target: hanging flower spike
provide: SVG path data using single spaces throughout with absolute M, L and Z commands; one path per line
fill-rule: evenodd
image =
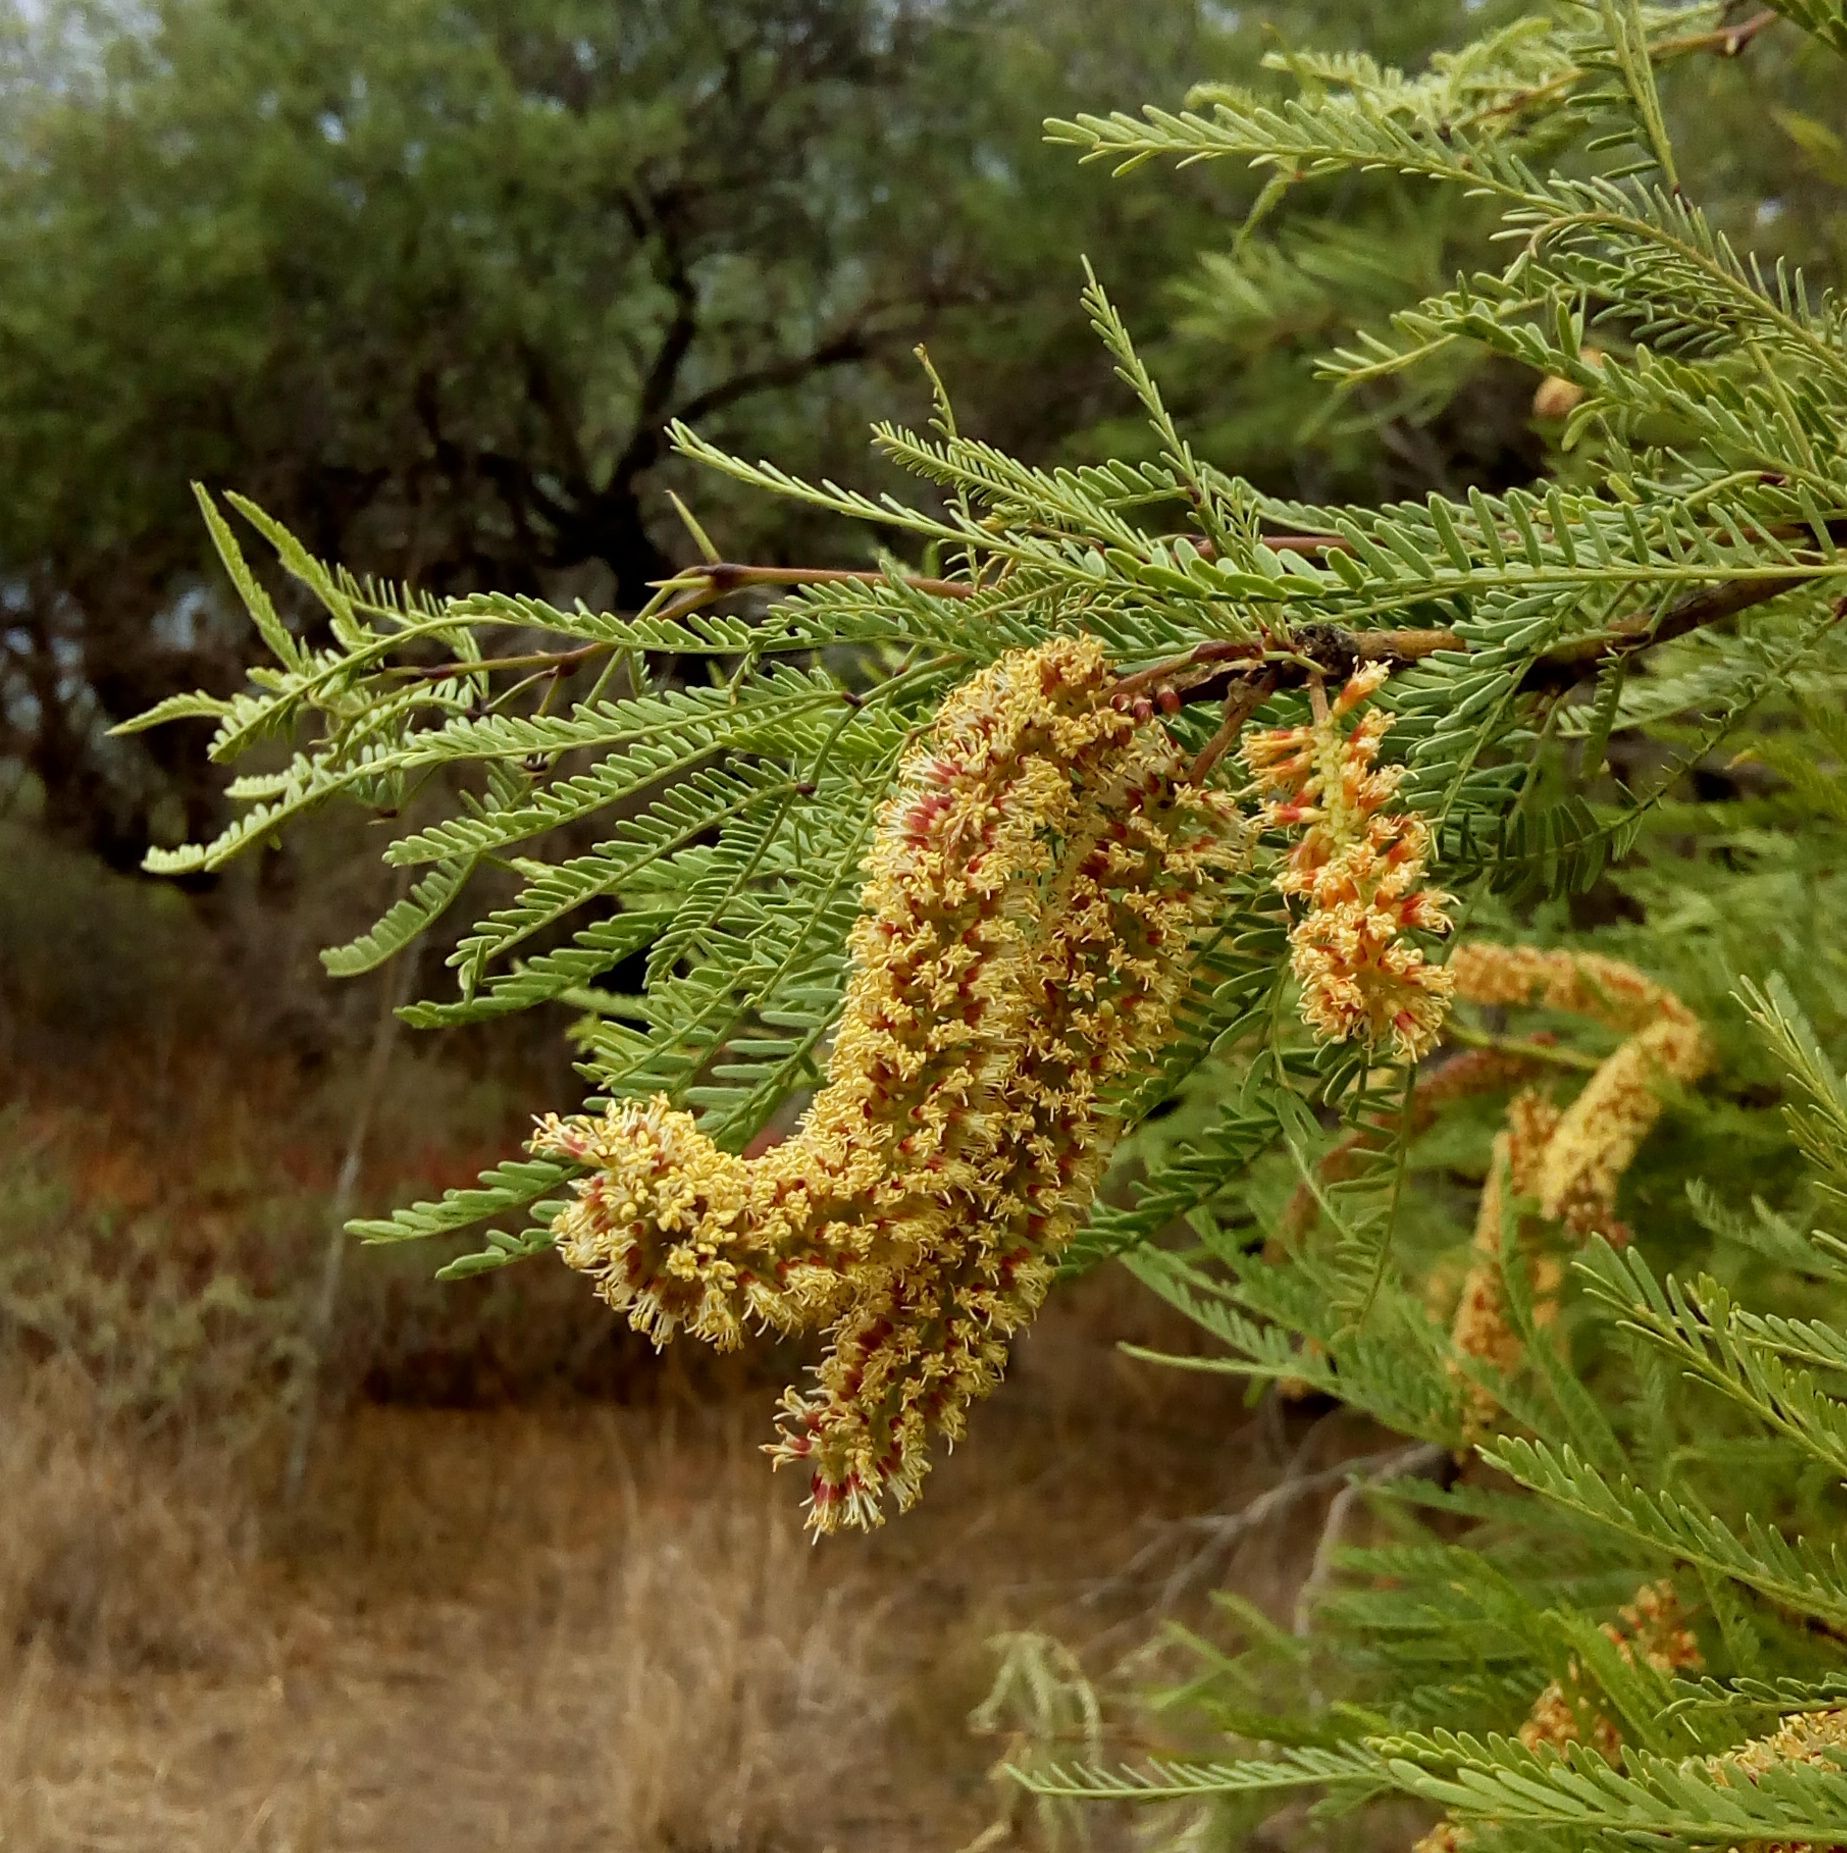
M 1708 1070 L 1714 1057 L 1712 1045 L 1696 1016 L 1678 997 L 1631 965 L 1604 955 L 1469 941 L 1455 949 L 1448 964 L 1460 999 L 1491 1006 L 1535 1005 L 1583 1016 L 1625 1033 L 1627 1038 L 1603 1063 L 1562 1116 L 1545 1150 L 1532 1190 L 1544 1215 L 1581 1235 L 1600 1233 L 1619 1243 L 1629 1235 L 1614 1213 L 1617 1189 L 1647 1134 L 1662 1115 L 1670 1087 L 1692 1085 Z
M 1629 1238 L 1615 1211 L 1617 1191 L 1643 1140 L 1663 1111 L 1665 1082 L 1691 1083 L 1711 1060 L 1711 1048 L 1696 1018 L 1678 998 L 1631 965 L 1596 954 L 1471 942 L 1456 948 L 1449 962 L 1459 998 L 1495 1006 L 1537 1004 L 1591 1018 L 1630 1033 L 1562 1112 L 1530 1090 L 1514 1096 L 1480 1200 L 1470 1265 L 1451 1328 L 1457 1359 L 1473 1357 L 1507 1373 L 1520 1364 L 1521 1343 L 1507 1321 L 1499 1252 L 1503 1217 L 1503 1178 L 1517 1195 L 1536 1201 L 1540 1218 L 1579 1239 L 1596 1232 L 1619 1244 Z M 1558 1255 L 1536 1255 L 1530 1261 L 1534 1320 L 1544 1326 L 1555 1318 L 1563 1271 Z M 1479 1440 L 1497 1415 L 1496 1401 L 1484 1385 L 1469 1386 L 1464 1429 L 1470 1441 Z
M 906 758 L 874 839 L 828 1078 L 794 1135 L 752 1160 L 725 1153 L 665 1101 L 617 1103 L 600 1118 L 544 1121 L 535 1147 L 595 1166 L 557 1222 L 560 1254 L 657 1343 L 681 1329 L 721 1346 L 739 1343 L 751 1318 L 787 1331 L 828 1325 L 831 1339 L 812 1390 L 785 1393 L 773 1457 L 809 1472 L 812 1527 L 870 1526 L 918 1496 L 932 1437 L 959 1438 L 971 1403 L 999 1383 L 1010 1339 L 1037 1311 L 1062 1250 L 1083 1222 L 1117 1136 L 1110 1089 L 1160 1047 L 1189 984 L 1190 949 L 1211 908 L 1211 874 L 1235 861 L 1236 811 L 1227 798 L 1187 783 L 1172 739 L 1113 704 L 1113 677 L 1094 639 L 1066 639 L 1004 657 L 950 698 L 926 742 Z
M 1704 1659 L 1671 1585 L 1661 1582 L 1642 1586 L 1614 1622 L 1603 1624 L 1601 1632 L 1615 1645 L 1625 1662 L 1643 1664 L 1664 1675 L 1700 1669 Z M 1554 1681 L 1543 1690 L 1518 1734 L 1518 1742 L 1531 1751 L 1547 1746 L 1560 1749 L 1583 1738 L 1581 1719 L 1586 1710 L 1580 1688 L 1583 1673 L 1574 1659 L 1564 1683 Z M 1624 1740 L 1617 1722 L 1594 1708 L 1589 1714 L 1590 1744 L 1607 1760 L 1613 1760 Z
M 1613 1622 L 1603 1624 L 1601 1631 L 1629 1664 L 1639 1662 L 1664 1675 L 1699 1670 L 1704 1660 L 1697 1641 L 1687 1627 L 1673 1586 L 1663 1582 L 1643 1586 Z M 1586 1706 L 1580 1687 L 1583 1672 L 1574 1659 L 1565 1682 L 1552 1681 L 1540 1693 L 1516 1736 L 1523 1747 L 1535 1751 L 1547 1746 L 1560 1751 L 1584 1739 L 1583 1725 L 1588 1714 L 1590 1745 L 1608 1762 L 1616 1759 L 1623 1742 L 1619 1725 L 1605 1713 Z M 1418 1840 L 1412 1853 L 1461 1853 L 1474 1843 L 1468 1828 L 1445 1819 Z
M 1357 670 L 1329 704 L 1314 684 L 1315 715 L 1308 726 L 1268 730 L 1247 738 L 1242 754 L 1260 789 L 1271 794 L 1262 816 L 1266 826 L 1299 834 L 1274 885 L 1305 905 L 1290 934 L 1292 968 L 1302 987 L 1301 1012 L 1324 1042 L 1360 1037 L 1374 1046 L 1388 1041 L 1402 1059 L 1414 1062 L 1435 1044 L 1446 1012 L 1451 980 L 1407 935 L 1448 931 L 1450 897 L 1423 885 L 1430 851 L 1429 827 L 1414 813 L 1389 809 L 1403 775 L 1376 762 L 1391 717 L 1369 709 L 1349 731 L 1342 723 L 1384 685 L 1388 669 L 1376 663 Z
M 1209 910 L 1210 887 L 1199 878 L 1225 858 L 1216 829 L 1201 834 L 1200 825 L 1224 814 L 1220 802 L 1172 782 L 1177 765 L 1164 733 L 1142 734 L 1117 778 L 1097 793 L 1089 824 L 1068 840 L 1023 987 L 1029 1004 L 1013 1089 L 997 1107 L 992 1160 L 971 1217 L 957 1219 L 911 1263 L 882 1278 L 870 1272 L 810 1395 L 786 1395 L 777 1462 L 810 1465 L 817 1515 L 840 1509 L 846 1522 L 867 1523 L 873 1488 L 891 1494 L 900 1509 L 910 1504 L 929 1465 L 922 1442 L 931 1431 L 959 1440 L 970 1404 L 999 1383 L 1010 1338 L 1034 1316 L 1054 1275 L 1053 1261 L 1081 1226 L 1116 1140 L 1107 1089 L 1146 1062 L 1168 1030 L 1188 983 L 1184 952 Z
M 1696 1019 L 1686 1005 L 1672 992 L 1629 963 L 1597 953 L 1468 940 L 1455 947 L 1447 963 L 1459 999 L 1486 1006 L 1527 1006 L 1545 1008 L 1595 1021 L 1628 1035 L 1663 1017 L 1693 1024 Z
M 1068 644 L 1006 657 L 950 698 L 928 745 L 907 757 L 879 822 L 850 949 L 853 969 L 823 1088 L 796 1134 L 751 1162 L 723 1152 L 666 1101 L 613 1103 L 601 1120 L 543 1119 L 534 1148 L 598 1167 L 559 1222 L 560 1254 L 657 1343 L 682 1329 L 723 1347 L 741 1342 L 747 1318 L 796 1331 L 825 1311 L 842 1265 L 927 1244 L 935 1218 L 928 1203 L 893 1188 L 902 1171 L 933 1171 L 936 1197 L 970 1181 L 996 1094 L 1015 1060 L 1027 1006 L 1022 981 L 1032 892 L 1050 875 L 1053 836 L 1067 829 L 1085 783 L 1135 729 L 1100 698 L 1105 682 L 1100 651 Z
M 1559 1120 L 1558 1110 L 1540 1094 L 1525 1089 L 1509 1103 L 1506 1128 L 1494 1138 L 1490 1168 L 1479 1203 L 1470 1263 L 1452 1323 L 1452 1342 L 1458 1359 L 1472 1359 L 1511 1376 L 1523 1357 L 1522 1341 L 1507 1316 L 1501 1256 L 1506 1189 L 1523 1198 L 1536 1196 L 1544 1156 Z M 1535 1321 L 1545 1325 L 1555 1318 L 1560 1271 L 1555 1258 L 1536 1259 L 1532 1276 Z M 1466 1382 L 1468 1439 L 1475 1440 L 1485 1433 L 1498 1411 L 1498 1403 L 1485 1384 Z M 1452 1361 L 1452 1374 L 1464 1378 L 1458 1361 Z
M 1712 1045 L 1697 1022 L 1669 1017 L 1658 1021 L 1627 1040 L 1605 1060 L 1563 1116 L 1543 1158 L 1536 1190 L 1543 1213 L 1581 1234 L 1603 1233 L 1619 1241 L 1628 1235 L 1615 1218 L 1615 1193 L 1642 1143 L 1664 1111 L 1669 1088 L 1693 1084 L 1706 1072 L 1713 1059 Z

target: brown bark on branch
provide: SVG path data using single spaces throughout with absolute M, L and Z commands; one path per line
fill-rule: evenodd
M 1460 633 L 1445 627 L 1358 630 L 1314 619 L 1268 631 L 1260 641 L 1220 640 L 1204 642 L 1185 655 L 1123 677 L 1117 689 L 1123 703 L 1146 699 L 1164 706 L 1226 700 L 1261 672 L 1271 688 L 1349 672 L 1362 665 L 1381 662 L 1399 670 L 1444 653 L 1467 656 L 1470 647 Z M 1521 692 L 1555 693 L 1592 678 L 1611 660 L 1703 629 L 1817 581 L 1814 573 L 1795 572 L 1727 582 L 1689 594 L 1656 618 L 1636 617 L 1558 646 L 1534 659 L 1521 679 Z M 686 616 L 744 588 L 889 582 L 892 576 L 876 570 L 769 566 L 717 561 L 688 568 L 669 584 L 686 588 L 654 616 L 667 621 Z M 614 643 L 599 640 L 568 649 L 494 658 L 478 664 L 446 663 L 403 671 L 421 678 L 440 679 L 487 670 L 551 671 L 561 677 L 612 650 Z M 976 588 L 961 581 L 905 573 L 896 582 L 931 597 L 970 599 Z M 1284 537 L 1302 550 L 1340 542 L 1314 536 Z M 1847 540 L 1847 521 L 1830 525 L 1831 537 Z
M 1398 670 L 1443 653 L 1467 655 L 1470 647 L 1457 632 L 1445 628 L 1357 631 L 1335 624 L 1310 620 L 1264 644 L 1204 644 L 1189 657 L 1125 679 L 1125 690 L 1173 688 L 1186 703 L 1222 698 L 1262 661 L 1285 681 L 1301 681 L 1315 674 L 1346 675 L 1365 663 L 1383 662 Z M 1672 605 L 1658 620 L 1639 616 L 1536 656 L 1521 679 L 1521 692 L 1557 693 L 1596 676 L 1609 661 L 1706 628 L 1816 581 L 1812 574 L 1787 574 L 1705 588 Z M 1219 665 L 1199 674 L 1201 664 Z

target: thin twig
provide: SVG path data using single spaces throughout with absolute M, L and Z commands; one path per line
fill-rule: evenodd
M 1230 687 L 1247 679 L 1258 661 L 1267 660 L 1285 682 L 1303 682 L 1318 674 L 1345 674 L 1364 664 L 1381 662 L 1399 670 L 1441 654 L 1468 655 L 1470 645 L 1457 632 L 1445 629 L 1353 631 L 1336 624 L 1316 621 L 1297 626 L 1288 636 L 1289 650 L 1248 645 L 1228 646 L 1216 667 L 1195 675 L 1197 653 L 1137 674 L 1136 682 L 1143 687 L 1173 686 L 1184 702 L 1222 699 Z M 1815 582 L 1813 573 L 1789 573 L 1706 588 L 1676 603 L 1658 618 L 1637 616 L 1534 657 L 1520 680 L 1521 693 L 1557 692 L 1594 677 L 1612 660 L 1685 636 Z M 1845 600 L 1836 615 L 1847 615 Z M 1847 559 L 1838 568 L 1847 575 Z
M 1596 675 L 1611 659 L 1681 637 L 1814 582 L 1811 574 L 1776 575 L 1756 581 L 1736 581 L 1697 592 L 1671 606 L 1658 620 L 1641 616 L 1613 626 L 1609 631 L 1564 644 L 1536 658 L 1521 681 L 1522 691 L 1564 687 Z
M 1354 1468 L 1385 1459 L 1384 1455 L 1344 1459 L 1326 1468 L 1310 1469 L 1305 1466 L 1333 1414 L 1317 1419 L 1295 1447 L 1272 1485 L 1232 1510 L 1192 1515 L 1160 1523 L 1152 1537 L 1112 1574 L 1091 1584 L 1077 1599 L 1077 1607 L 1090 1610 L 1121 1594 L 1142 1595 L 1145 1574 L 1164 1558 L 1175 1541 L 1189 1534 L 1206 1533 L 1203 1541 L 1193 1545 L 1167 1575 L 1151 1605 L 1155 1613 L 1165 1612 L 1219 1559 L 1295 1501 L 1338 1486 Z M 1112 1628 L 1100 1638 L 1107 1639 L 1117 1631 Z
M 328 1205 L 329 1226 L 320 1283 L 310 1320 L 298 1387 L 299 1398 L 283 1479 L 283 1504 L 291 1509 L 299 1502 L 310 1464 L 329 1347 L 337 1313 L 345 1253 L 351 1242 L 344 1226 L 351 1215 L 372 1123 L 381 1100 L 399 1026 L 396 1010 L 410 991 L 416 961 L 414 952 L 405 953 L 380 985 L 378 1013 L 342 1160 Z
M 1223 703 L 1259 675 L 1273 677 L 1272 689 L 1381 662 L 1398 671 L 1442 654 L 1466 656 L 1471 646 L 1457 631 L 1440 627 L 1361 630 L 1313 619 L 1251 639 L 1210 639 L 1183 655 L 1120 678 L 1115 698 L 1124 708 L 1212 701 Z M 1813 572 L 1791 572 L 1720 584 L 1691 594 L 1660 614 L 1639 616 L 1558 646 L 1529 662 L 1520 682 L 1521 693 L 1560 691 L 1597 675 L 1610 660 L 1692 633 L 1814 582 Z M 746 587 L 895 583 L 928 596 L 967 600 L 978 590 L 966 581 L 859 569 L 761 566 L 719 561 L 692 567 L 661 585 L 687 589 L 652 616 L 665 623 L 683 617 Z M 431 681 L 508 670 L 546 670 L 562 679 L 584 663 L 618 648 L 617 639 L 599 639 L 567 649 L 429 666 L 402 666 L 393 672 Z M 1847 542 L 1847 521 L 1828 524 L 1831 538 Z M 1288 536 L 1305 550 L 1325 537 Z
M 1293 1615 L 1293 1630 L 1299 1638 L 1310 1632 L 1314 1608 L 1332 1577 L 1334 1558 L 1344 1541 L 1345 1531 L 1357 1502 L 1368 1492 L 1392 1480 L 1424 1474 L 1447 1465 L 1450 1457 L 1445 1449 L 1434 1443 L 1417 1443 L 1392 1452 L 1368 1470 L 1354 1477 L 1329 1504 L 1309 1573 L 1299 1589 Z
M 1737 57 L 1757 35 L 1778 21 L 1779 13 L 1768 7 L 1736 25 L 1665 39 L 1648 48 L 1651 62 L 1662 63 L 1684 56 L 1710 52 L 1725 58 Z M 1452 132 L 1465 131 L 1482 122 L 1524 110 L 1563 94 L 1594 73 L 1587 67 L 1573 66 L 1541 85 L 1531 86 L 1496 104 L 1485 107 L 1452 126 Z
M 1201 784 L 1237 739 L 1245 723 L 1275 689 L 1276 679 L 1274 672 L 1265 672 L 1226 696 L 1223 716 L 1220 726 L 1189 768 L 1185 776 L 1187 783 Z

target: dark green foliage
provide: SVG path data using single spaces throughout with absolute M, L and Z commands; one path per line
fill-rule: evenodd
M 106 728 L 194 681 L 235 685 L 240 630 L 201 551 L 188 481 L 249 493 L 314 551 L 446 594 L 493 587 L 636 606 L 683 552 L 665 490 L 687 480 L 664 436 L 671 417 L 808 464 L 851 444 L 894 394 L 923 405 L 909 350 L 927 337 L 1013 440 L 1038 445 L 1096 418 L 1108 375 L 1067 309 L 1078 249 L 1115 250 L 1146 304 L 1215 222 L 1203 187 L 1183 211 L 1095 188 L 1039 142 L 1039 116 L 1128 79 L 1151 93 L 1177 90 L 1226 36 L 1189 3 L 1150 28 L 1095 0 L 943 6 L 846 0 L 320 0 L 279 10 L 223 0 L 56 0 L 0 7 L 0 467 L 9 487 L 0 512 L 0 753 L 37 771 L 51 823 L 132 867 L 148 834 L 196 834 L 214 819 L 213 789 L 164 737 L 109 745 Z M 706 484 L 702 511 L 740 553 L 790 557 L 813 538 Z

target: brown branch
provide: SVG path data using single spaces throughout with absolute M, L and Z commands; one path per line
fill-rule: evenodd
M 1196 646 L 1192 652 L 1121 678 L 1114 697 L 1118 705 L 1130 710 L 1225 699 L 1262 671 L 1271 687 L 1302 682 L 1315 675 L 1345 675 L 1364 663 L 1382 662 L 1399 669 L 1444 651 L 1467 652 L 1467 643 L 1451 629 L 1353 631 L 1332 623 L 1310 621 L 1254 641 L 1215 640 Z
M 1618 624 L 1605 633 L 1575 640 L 1535 659 L 1522 682 L 1522 689 L 1558 689 L 1595 675 L 1613 657 L 1675 639 L 1738 614 L 1812 582 L 1812 574 L 1789 574 L 1753 581 L 1734 581 L 1689 595 L 1655 620 L 1642 616 Z
M 1777 22 L 1780 16 L 1775 8 L 1765 8 L 1734 26 L 1722 27 L 1665 41 L 1655 49 L 1655 56 L 1667 57 L 1709 51 L 1724 57 L 1736 57 L 1760 33 Z
M 1780 14 L 1772 8 L 1767 8 L 1735 25 L 1663 39 L 1649 48 L 1651 63 L 1665 63 L 1680 57 L 1709 52 L 1725 58 L 1737 57 L 1763 31 L 1777 22 Z M 1513 115 L 1564 94 L 1597 72 L 1588 67 L 1573 66 L 1544 83 L 1518 92 L 1496 104 L 1486 106 L 1452 126 L 1452 133 L 1506 115 Z
M 1272 693 L 1276 685 L 1274 671 L 1259 674 L 1226 696 L 1221 724 L 1211 739 L 1194 760 L 1185 775 L 1188 784 L 1201 784 L 1238 738 L 1245 723 Z
M 1344 675 L 1365 664 L 1382 662 L 1397 671 L 1444 653 L 1466 655 L 1470 646 L 1456 630 L 1441 627 L 1356 630 L 1331 622 L 1311 620 L 1249 640 L 1209 639 L 1186 654 L 1119 678 L 1114 698 L 1125 709 L 1231 700 L 1263 676 L 1265 693 L 1318 676 Z M 1691 593 L 1657 618 L 1639 615 L 1535 657 L 1521 678 L 1521 693 L 1558 692 L 1596 676 L 1609 661 L 1718 623 L 1816 581 L 1814 573 L 1792 572 L 1730 582 Z M 666 622 L 690 614 L 742 589 L 854 583 L 872 585 L 892 583 L 894 576 L 877 570 L 769 566 L 720 561 L 690 567 L 663 586 L 686 585 L 685 592 L 652 615 Z M 400 669 L 397 673 L 433 680 L 498 670 L 548 670 L 561 677 L 616 648 L 614 640 L 596 640 L 570 649 Z M 905 573 L 895 581 L 927 596 L 966 600 L 977 591 L 969 582 Z M 1831 537 L 1847 541 L 1847 522 L 1829 524 Z M 1318 543 L 1322 537 L 1292 537 Z
M 1132 694 L 1151 689 L 1174 689 L 1186 703 L 1223 698 L 1230 688 L 1248 679 L 1257 664 L 1266 661 L 1289 682 L 1303 681 L 1313 674 L 1347 674 L 1363 664 L 1381 662 L 1400 670 L 1443 653 L 1467 654 L 1469 645 L 1456 631 L 1444 629 L 1354 631 L 1336 624 L 1312 621 L 1295 627 L 1280 642 L 1206 645 L 1188 656 L 1126 678 L 1123 686 Z M 1691 594 L 1657 618 L 1633 618 L 1536 656 L 1518 684 L 1522 693 L 1558 692 L 1595 677 L 1609 661 L 1694 632 L 1815 582 L 1814 574 L 1794 573 L 1723 584 Z

